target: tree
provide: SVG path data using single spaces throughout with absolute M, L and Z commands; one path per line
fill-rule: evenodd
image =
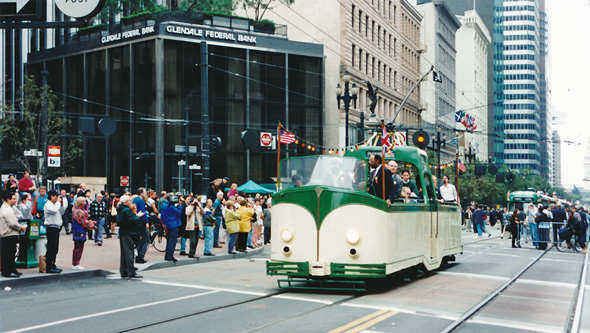
M 275 7 L 273 6 L 281 3 L 287 6 L 293 4 L 296 0 L 242 0 L 242 6 L 245 10 L 252 9 L 254 10 L 254 21 L 261 21 L 263 17 L 267 10 L 271 10 Z
M 231 15 L 236 8 L 236 4 L 234 0 L 184 0 L 180 5 L 180 9 L 185 11 L 194 12 L 216 13 L 221 14 L 227 15 Z
M 144 12 L 154 12 L 167 9 L 164 6 L 158 5 L 155 1 L 151 0 L 106 0 L 105 5 L 102 10 L 99 14 L 98 17 L 101 22 L 106 23 L 110 21 L 114 22 L 116 15 L 120 14 L 125 16 L 143 13 Z
M 10 146 L 9 155 L 25 169 L 37 174 L 37 179 L 58 176 L 71 171 L 74 165 L 74 161 L 82 155 L 82 141 L 81 136 L 64 136 L 70 132 L 71 120 L 65 118 L 59 98 L 51 93 L 48 85 L 41 87 L 37 86 L 32 76 L 25 76 L 24 84 L 21 90 L 22 99 L 18 101 L 22 108 L 22 117 L 16 112 L 10 112 L 15 108 L 8 106 L 3 107 L 4 118 L 0 120 L 0 140 Z M 39 166 L 39 158 L 32 158 L 24 155 L 26 150 L 36 150 L 42 153 L 44 144 L 42 140 L 42 113 L 44 100 L 45 98 L 47 119 L 45 130 L 47 134 L 47 145 L 67 146 L 67 149 L 62 149 L 61 156 L 61 162 L 64 168 L 45 168 Z

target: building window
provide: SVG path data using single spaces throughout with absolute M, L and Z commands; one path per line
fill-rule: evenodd
M 371 75 L 374 79 L 375 75 L 375 59 L 376 58 L 372 57 L 371 64 Z
M 358 67 L 359 71 L 363 70 L 362 69 L 362 59 L 363 61 L 362 54 L 363 53 L 362 49 L 359 48 L 358 59 L 360 60 L 358 60 L 359 62 Z
M 376 21 L 372 20 L 371 31 L 372 38 L 371 36 L 372 43 L 373 41 L 374 43 L 375 35 L 375 22 Z
M 365 37 L 369 38 L 368 37 L 369 27 L 369 18 L 367 14 L 365 17 Z
M 366 67 L 365 68 L 367 76 L 369 73 L 369 55 L 367 52 L 365 59 L 365 63 Z
M 359 9 L 358 22 L 358 32 L 361 33 L 362 33 L 362 13 L 364 13 L 360 10 Z
M 353 69 L 355 66 L 355 57 L 356 51 L 356 47 L 353 43 L 352 48 L 352 57 L 351 62 Z
M 352 27 L 354 30 L 355 20 L 355 6 L 353 3 L 352 7 L 351 14 L 352 21 L 351 19 L 352 23 Z
M 382 27 L 378 26 L 377 35 L 377 44 L 378 48 L 380 46 L 381 28 Z

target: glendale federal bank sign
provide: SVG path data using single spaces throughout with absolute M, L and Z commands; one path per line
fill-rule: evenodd
M 206 29 L 198 27 L 175 24 L 163 23 L 160 30 L 172 35 L 179 35 L 201 39 L 216 40 L 253 44 L 257 44 L 257 36 L 253 36 L 248 34 L 242 34 L 229 31 L 210 29 Z M 146 27 L 132 29 L 102 37 L 101 42 L 105 44 L 126 39 L 147 35 L 155 33 L 155 26 L 150 26 Z
M 240 34 L 233 32 L 223 31 L 208 29 L 204 29 L 192 26 L 187 26 L 171 24 L 165 24 L 165 31 L 170 34 L 174 34 L 186 36 L 195 37 L 201 39 L 205 38 L 206 39 L 223 40 L 253 44 L 257 44 L 257 37 L 247 34 Z

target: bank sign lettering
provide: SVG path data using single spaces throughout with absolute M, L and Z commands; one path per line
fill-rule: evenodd
M 223 40 L 253 44 L 257 44 L 257 37 L 252 35 L 244 34 L 240 34 L 232 32 L 202 29 L 201 28 L 184 26 L 176 25 L 166 25 L 165 29 L 167 33 L 188 36 L 192 36 L 200 38 Z
M 103 44 L 121 40 L 145 35 L 150 34 L 155 32 L 155 26 L 149 26 L 147 27 L 134 29 L 114 34 L 109 35 L 102 37 L 102 42 Z

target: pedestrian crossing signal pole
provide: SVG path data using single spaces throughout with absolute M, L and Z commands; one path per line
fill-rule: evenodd
M 457 201 L 458 205 L 460 203 L 459 196 L 459 152 L 457 149 L 456 156 L 455 166 L 456 176 L 456 181 L 455 179 L 456 187 L 457 197 Z

